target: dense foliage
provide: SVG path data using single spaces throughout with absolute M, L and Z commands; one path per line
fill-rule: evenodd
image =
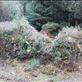
M 68 11 L 65 9 L 63 11 L 63 7 L 61 7 L 65 4 L 64 3 L 63 1 L 54 1 L 56 2 L 52 1 L 34 1 L 31 3 L 30 1 L 30 9 L 27 5 L 27 10 L 25 11 L 28 11 L 27 17 L 29 22 L 33 25 L 39 30 L 41 30 L 41 26 L 46 23 L 48 22 L 52 22 L 51 21 L 59 23 L 63 21 L 68 21 L 68 17 L 69 11 Z M 64 7 L 65 8 L 67 7 L 68 6 Z M 61 5 L 59 5 L 60 3 Z
M 0 21 L 4 21 L 8 20 L 9 21 L 13 19 L 13 20 L 17 26 L 16 25 L 17 29 L 14 30 L 14 32 L 5 33 L 0 34 L 0 48 L 1 46 L 0 52 L 3 52 L 0 56 L 3 56 L 3 54 L 8 55 L 15 55 L 12 57 L 18 57 L 19 59 L 26 58 L 35 58 L 31 61 L 39 64 L 39 60 L 42 62 L 54 61 L 54 63 L 58 63 L 64 60 L 68 60 L 71 62 L 76 62 L 81 55 L 82 51 L 80 50 L 82 50 L 81 45 L 82 47 L 82 40 L 81 42 L 82 36 L 82 30 L 78 25 L 82 20 L 81 13 L 82 1 L 71 1 L 63 0 L 59 1 L 55 0 L 56 1 L 51 0 L 47 1 L 41 1 L 37 0 L 35 1 L 23 1 L 25 2 L 20 1 L 16 2 L 14 1 L 13 6 L 10 1 L 6 3 L 4 2 L 0 2 Z M 32 27 L 29 25 L 25 23 L 27 23 L 27 19 L 31 25 L 35 27 L 34 28 L 33 27 L 31 28 L 25 29 L 27 27 Z M 18 41 L 13 40 L 14 34 L 16 34 L 18 33 L 17 39 L 16 40 Z M 19 21 L 19 20 L 23 15 L 27 18 L 23 21 L 24 20 Z M 74 27 L 70 27 L 72 24 L 73 26 Z M 14 6 L 14 3 L 15 4 L 17 5 Z M 1 28 L 4 30 L 1 26 L 0 28 Z M 6 54 L 4 53 L 6 50 Z M 33 29 L 35 28 L 38 30 Z M 17 49 L 14 51 L 12 50 Z M 45 32 L 46 36 L 44 34 Z M 53 38 L 50 37 L 53 36 Z M 68 26 L 69 26 L 69 27 L 65 27 Z M 42 32 L 37 32 L 40 31 Z M 26 27 L 24 28 L 22 27 Z M 33 37 L 32 35 L 33 33 Z M 5 10 L 7 11 L 4 11 Z M 8 27 L 8 24 L 7 25 Z M 75 25 L 77 26 L 74 26 Z M 6 45 L 7 44 L 9 45 Z M 7 49 L 4 49 L 5 48 Z M 11 50 L 13 51 L 10 51 Z
M 26 16 L 31 25 L 33 25 L 36 29 L 40 31 L 42 27 L 42 25 L 46 24 L 48 22 L 52 22 L 59 23 L 59 24 L 63 22 L 64 24 L 64 22 L 74 26 L 76 24 L 80 24 L 81 22 L 82 17 L 81 15 L 82 11 L 81 13 L 82 5 L 82 1 L 78 1 L 74 0 L 73 1 L 61 0 L 60 1 L 54 0 L 56 1 L 52 0 L 44 1 L 37 0 L 31 1 L 27 0 L 27 1 L 6 1 L 8 2 L 1 1 L 0 4 L 0 21 L 11 20 L 17 18 L 15 19 L 19 19 L 21 16 L 25 15 L 23 16 Z M 13 4 L 11 3 L 13 2 Z
M 81 38 L 82 36 L 82 30 L 78 27 L 73 28 L 75 27 L 66 27 L 68 28 L 63 28 L 62 31 L 61 30 L 57 36 L 56 36 L 54 49 L 52 50 L 56 51 L 54 53 L 54 57 L 57 63 L 57 59 L 59 61 L 63 60 L 67 60 L 66 59 L 73 63 L 77 62 L 78 60 L 79 62 L 79 59 L 82 53 L 81 52 L 82 46 L 81 48 L 82 44 Z
M 50 36 L 50 35 L 54 37 L 56 35 L 58 34 L 56 33 L 60 32 L 58 31 L 62 29 L 62 25 L 60 25 L 56 23 L 52 22 L 49 22 L 45 24 L 42 26 L 42 28 L 41 32 L 46 32 L 46 34 Z

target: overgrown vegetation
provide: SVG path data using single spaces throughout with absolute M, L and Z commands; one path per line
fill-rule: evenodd
M 30 40 L 27 39 L 27 41 L 24 37 L 24 35 L 22 36 L 23 38 L 22 37 L 23 42 L 21 46 L 20 52 L 21 52 L 19 56 L 21 57 L 19 58 L 30 57 L 34 57 L 39 59 L 41 63 L 45 63 L 47 62 L 54 61 L 54 63 L 60 63 L 61 61 L 68 60 L 70 62 L 75 64 L 76 62 L 77 64 L 81 55 L 81 50 L 82 40 L 81 42 L 82 35 L 82 31 L 80 27 L 78 26 L 74 27 L 65 27 L 61 30 L 59 31 L 58 35 L 54 36 L 54 38 L 55 36 L 53 45 L 51 48 L 51 41 L 48 39 L 46 39 L 40 36 L 37 37 L 37 40 L 34 41 Z M 46 46 L 47 48 L 44 47 Z M 46 53 L 43 52 L 45 51 Z M 28 36 L 27 34 L 26 36 Z
M 19 50 L 19 42 L 16 38 L 15 36 L 14 38 L 14 32 L 2 32 L 4 33 L 0 33 L 0 57 L 7 58 L 5 59 L 10 58 L 8 59 L 12 58 L 16 58 L 18 54 Z
M 4 80 L 9 82 L 17 82 L 21 81 L 21 82 L 25 81 L 25 82 L 33 80 L 34 81 L 53 82 L 58 82 L 62 80 L 62 82 L 65 81 L 63 80 L 66 76 L 63 75 L 69 75 L 71 78 L 72 74 L 72 73 L 68 74 L 68 72 L 78 71 L 73 73 L 73 77 L 72 80 L 79 81 L 79 78 L 81 82 L 81 80 L 82 74 L 81 73 L 82 69 L 82 21 L 82 1 L 74 0 L 68 1 L 70 0 L 59 0 L 61 1 L 55 0 L 47 0 L 49 1 L 43 0 L 30 0 L 23 1 L 25 0 L 20 0 L 18 1 L 0 1 L 0 82 Z M 66 82 L 68 82 L 69 76 L 68 78 L 67 76 L 67 81 L 65 80 Z M 69 80 L 70 82 L 74 82 L 70 80 Z M 78 78 L 75 79 L 75 76 L 76 77 Z M 80 74 L 81 74 L 81 76 L 79 76 Z
M 81 42 L 82 36 L 82 31 L 80 27 L 74 27 L 76 28 L 72 27 L 66 27 L 68 28 L 63 28 L 62 31 L 61 30 L 57 36 L 56 36 L 54 49 L 55 53 L 54 52 L 54 57 L 57 63 L 57 60 L 61 61 L 62 60 L 66 60 L 66 59 L 70 61 L 72 63 L 77 63 L 78 62 L 80 57 L 81 57 L 82 51 L 81 53 L 82 46 L 81 48 L 82 44 L 82 40 Z
M 42 30 L 40 31 L 44 32 L 48 33 L 47 34 L 52 36 L 56 36 L 60 29 L 61 31 L 62 27 L 62 26 L 56 23 L 52 22 L 49 22 L 47 23 L 42 26 Z
M 7 6 L 8 8 L 6 12 L 6 14 L 3 12 L 0 14 L 5 16 L 1 16 L 1 22 L 2 21 L 6 20 L 5 18 L 7 15 L 8 19 L 8 20 L 12 20 L 13 23 L 17 25 L 15 25 L 16 28 L 9 32 L 1 32 L 0 35 L 0 52 L 1 52 L 0 56 L 4 56 L 9 57 L 17 57 L 20 59 L 30 58 L 34 58 L 32 61 L 32 62 L 38 64 L 42 63 L 44 64 L 48 63 L 52 61 L 54 63 L 59 63 L 63 61 L 67 60 L 72 63 L 76 63 L 78 62 L 80 57 L 82 54 L 82 34 L 82 30 L 80 26 L 77 24 L 81 21 L 80 17 L 77 16 L 78 13 L 74 13 L 76 12 L 75 8 L 79 8 L 77 4 L 79 3 L 77 2 L 71 2 L 74 3 L 74 6 L 69 6 L 72 5 L 69 0 L 69 2 L 63 1 L 55 1 L 55 4 L 53 0 L 51 1 L 39 1 L 35 0 L 37 1 L 27 1 L 23 3 L 24 2 L 18 2 L 15 9 L 14 4 L 16 3 L 15 1 L 13 5 L 11 5 L 11 2 L 6 3 L 2 2 L 3 4 L 1 8 L 2 12 L 5 7 L 5 10 Z M 19 20 L 21 16 L 22 16 L 21 20 Z M 13 25 L 10 27 L 13 28 Z M 1 28 L 3 29 L 4 31 L 3 27 L 0 27 Z M 5 20 L 2 20 L 3 17 L 4 19 Z M 7 11 L 8 11 L 10 12 L 7 13 Z M 2 26 L 5 25 L 4 23 Z M 34 66 L 36 64 L 33 64 L 33 65 Z M 22 10 L 23 8 L 24 10 L 24 11 Z M 77 11 L 80 12 L 80 10 Z M 73 26 L 70 25 L 74 24 L 73 25 Z M 10 29 L 9 27 L 8 31 Z M 81 3 L 80 6 L 81 8 Z M 9 25 L 8 23 L 7 26 Z M 28 22 L 29 20 L 29 24 Z M 7 28 L 6 26 L 5 28 Z M 6 29 L 4 30 L 6 31 Z M 4 5 L 4 8 L 3 7 Z M 38 32 L 39 31 L 41 32 Z M 4 54 L 6 55 L 3 55 Z

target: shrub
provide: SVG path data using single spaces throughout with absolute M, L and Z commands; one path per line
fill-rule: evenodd
M 57 35 L 55 40 L 59 38 L 65 37 L 66 36 L 70 36 L 74 38 L 80 38 L 82 37 L 81 34 L 82 29 L 78 26 L 72 27 L 73 26 L 69 27 L 68 26 L 66 27 L 65 27 L 61 30 L 63 31 L 60 31 L 58 35 Z M 80 37 L 78 37 L 78 36 L 79 36 Z
M 81 48 L 82 44 L 82 39 L 81 41 L 82 37 L 82 29 L 81 31 L 80 27 L 66 27 L 68 28 L 63 28 L 62 31 L 60 31 L 58 35 L 56 37 L 54 41 L 55 41 L 53 48 L 55 48 L 53 50 L 54 54 L 53 54 L 55 62 L 58 63 L 58 61 L 66 60 L 66 59 L 73 63 L 77 62 L 78 61 L 80 56 L 81 56 L 82 52 L 82 46 Z
M 61 28 L 62 27 L 58 24 L 53 22 L 49 22 L 45 24 L 42 26 L 42 31 L 44 31 L 50 34 L 51 35 L 56 35 Z
M 37 53 L 35 48 L 29 43 L 31 42 L 25 41 L 21 42 L 20 40 L 19 44 L 20 42 L 20 50 L 18 56 L 20 59 L 30 58 L 35 56 L 36 52 Z
M 33 39 L 32 40 L 32 36 L 31 39 L 28 38 L 30 35 L 28 33 L 26 34 L 26 38 L 25 40 L 25 35 L 22 35 L 22 39 L 19 41 L 22 41 L 22 46 L 20 45 L 22 50 L 24 50 L 25 53 L 24 54 L 22 53 L 23 54 L 22 57 L 28 56 L 35 57 L 40 59 L 40 63 L 42 61 L 44 64 L 47 60 L 50 61 L 55 61 L 53 62 L 57 63 L 64 60 L 69 60 L 71 62 L 75 62 L 79 60 L 78 57 L 80 57 L 81 53 L 81 48 L 82 42 L 81 38 L 82 40 L 82 29 L 78 26 L 74 26 L 76 27 L 64 27 L 58 34 L 55 38 L 53 42 L 51 44 L 51 39 L 47 39 L 46 37 L 38 36 L 36 37 L 36 35 L 34 36 L 37 38 Z M 28 39 L 27 41 L 27 37 Z M 24 51 L 20 51 L 22 52 Z
M 0 57 L 5 58 L 3 59 L 8 58 L 16 58 L 18 54 L 19 50 L 19 41 L 17 40 L 15 39 L 17 38 L 13 36 L 15 35 L 14 32 L 7 32 L 1 33 L 0 31 Z

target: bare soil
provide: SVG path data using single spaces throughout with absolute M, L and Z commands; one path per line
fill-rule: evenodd
M 79 70 L 78 71 L 70 72 L 66 72 L 65 70 L 61 70 L 51 63 L 47 65 L 42 65 L 38 67 L 32 68 L 31 69 L 30 62 L 29 60 L 22 61 L 24 62 L 18 61 L 15 59 L 11 60 L 7 59 L 5 60 L 0 58 L 0 82 L 82 82 L 82 65 L 79 66 Z

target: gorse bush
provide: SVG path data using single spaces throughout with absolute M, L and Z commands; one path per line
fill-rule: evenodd
M 42 63 L 45 63 L 49 61 L 50 63 L 50 61 L 54 61 L 54 63 L 58 63 L 65 60 L 68 60 L 73 63 L 79 61 L 79 57 L 81 56 L 82 50 L 82 46 L 81 48 L 82 44 L 82 29 L 78 26 L 74 27 L 64 27 L 63 29 L 59 31 L 58 35 L 56 35 L 53 42 L 51 42 L 52 38 L 50 41 L 50 38 L 46 38 L 46 37 L 39 36 L 34 40 L 33 41 L 28 39 L 27 41 L 25 38 L 24 34 L 23 36 L 22 34 L 22 39 L 19 41 L 22 41 L 20 46 L 21 46 L 20 52 L 21 50 L 21 52 L 19 56 L 21 56 L 21 58 L 25 57 L 29 57 L 29 55 L 32 59 L 32 57 L 36 57 L 36 58 L 40 59 L 41 64 Z M 27 36 L 26 38 L 30 36 L 29 35 L 27 32 Z M 31 39 L 33 38 L 32 36 Z M 36 35 L 35 36 L 36 38 Z
M 16 54 L 16 56 L 15 57 L 18 57 L 18 58 L 23 59 L 23 58 L 36 58 L 36 59 L 39 59 L 40 63 L 43 63 L 44 64 L 44 63 L 47 63 L 51 61 L 54 61 L 54 63 L 59 63 L 60 61 L 63 61 L 63 60 L 69 60 L 70 62 L 77 62 L 79 60 L 79 58 L 82 55 L 82 29 L 79 26 L 75 26 L 75 27 L 65 27 L 62 30 L 59 31 L 59 33 L 53 38 L 48 37 L 48 35 L 47 36 L 44 36 L 43 34 L 35 30 L 32 26 L 29 25 L 28 21 L 26 21 L 26 19 L 23 18 L 23 19 L 21 19 L 19 22 L 18 20 L 16 21 L 16 20 L 13 20 L 14 24 L 17 24 L 15 25 L 17 28 L 14 29 L 13 27 L 13 31 L 11 31 L 9 30 L 10 32 L 4 32 L 1 34 L 1 37 L 0 37 L 1 40 L 0 40 L 1 42 L 0 42 L 1 44 L 0 45 L 1 45 L 1 48 L 4 47 L 3 49 L 1 49 L 1 52 L 3 51 L 3 53 L 1 53 L 1 55 L 4 54 L 4 52 L 6 51 L 6 49 L 8 49 L 7 51 L 8 51 L 8 53 L 6 54 L 13 55 Z M 51 28 L 51 26 L 48 29 L 50 30 L 50 32 L 54 29 L 50 29 Z M 54 28 L 54 24 L 52 23 L 53 26 L 52 26 L 52 28 Z M 46 28 L 44 27 L 44 30 L 46 31 Z M 10 53 L 9 52 L 8 50 L 11 50 Z M 5 45 L 8 43 L 8 46 Z M 12 52 L 12 50 L 15 50 Z M 4 49 L 5 47 L 6 49 Z M 4 35 L 4 34 L 6 34 Z M 2 36 L 4 36 L 2 37 Z M 10 37 L 8 38 L 8 37 Z M 12 53 L 14 53 L 12 54 Z M 8 23 L 9 24 L 9 23 Z M 48 23 L 49 24 L 49 23 Z M 11 24 L 10 24 L 11 25 Z M 59 26 L 59 25 L 58 25 Z M 58 27 L 59 28 L 59 27 Z M 17 43 L 17 44 L 16 44 Z M 4 46 L 3 45 L 4 45 Z M 35 62 L 36 62 L 36 61 Z
M 22 41 L 24 42 L 19 42 L 20 44 L 20 50 L 18 56 L 20 59 L 26 58 L 30 58 L 35 56 L 35 54 L 37 54 L 36 48 L 35 48 L 27 41 Z
M 62 41 L 61 39 L 55 47 L 54 50 L 55 50 L 54 54 L 54 58 L 55 62 L 61 61 L 64 60 L 69 60 L 71 63 L 73 61 L 74 62 L 78 60 L 79 53 L 81 53 L 78 46 L 80 44 L 74 43 L 76 42 L 72 42 L 64 41 L 62 38 Z
M 14 32 L 7 32 L 1 33 L 0 31 L 0 54 L 1 52 L 0 57 L 8 59 L 6 58 L 16 58 L 18 56 L 19 48 L 19 42 L 16 38 L 15 36 L 14 38 Z
M 54 56 L 53 54 L 55 62 L 57 63 L 59 61 L 66 60 L 66 59 L 73 63 L 78 61 L 80 56 L 81 56 L 82 52 L 82 46 L 81 48 L 82 44 L 82 29 L 81 31 L 80 27 L 66 27 L 68 28 L 63 28 L 62 31 L 60 31 L 58 35 L 56 37 L 54 41 L 55 41 L 54 45 L 53 49 L 54 47 L 53 51 L 54 49 Z
M 82 37 L 81 34 L 82 29 L 78 26 L 72 27 L 73 26 L 69 27 L 68 26 L 66 27 L 65 27 L 61 30 L 63 31 L 60 31 L 56 37 L 56 39 L 55 40 L 59 38 L 66 37 L 64 36 L 69 36 L 74 38 L 81 38 Z M 78 37 L 78 36 L 79 36 L 80 37 Z
M 20 39 L 20 53 L 19 54 L 20 58 L 29 57 L 35 57 L 40 59 L 40 57 L 42 53 L 43 55 L 45 50 L 48 54 L 49 49 L 48 51 L 48 49 L 46 50 L 45 46 L 48 45 L 49 47 L 50 41 L 49 40 L 42 37 L 37 37 L 37 41 L 36 39 L 34 43 L 31 43 L 33 42 L 28 40 L 27 42 L 23 37 L 23 36 L 22 34 L 22 39 Z M 44 58 L 45 58 L 45 57 L 44 56 Z M 41 54 L 40 54 L 40 53 L 41 53 Z

